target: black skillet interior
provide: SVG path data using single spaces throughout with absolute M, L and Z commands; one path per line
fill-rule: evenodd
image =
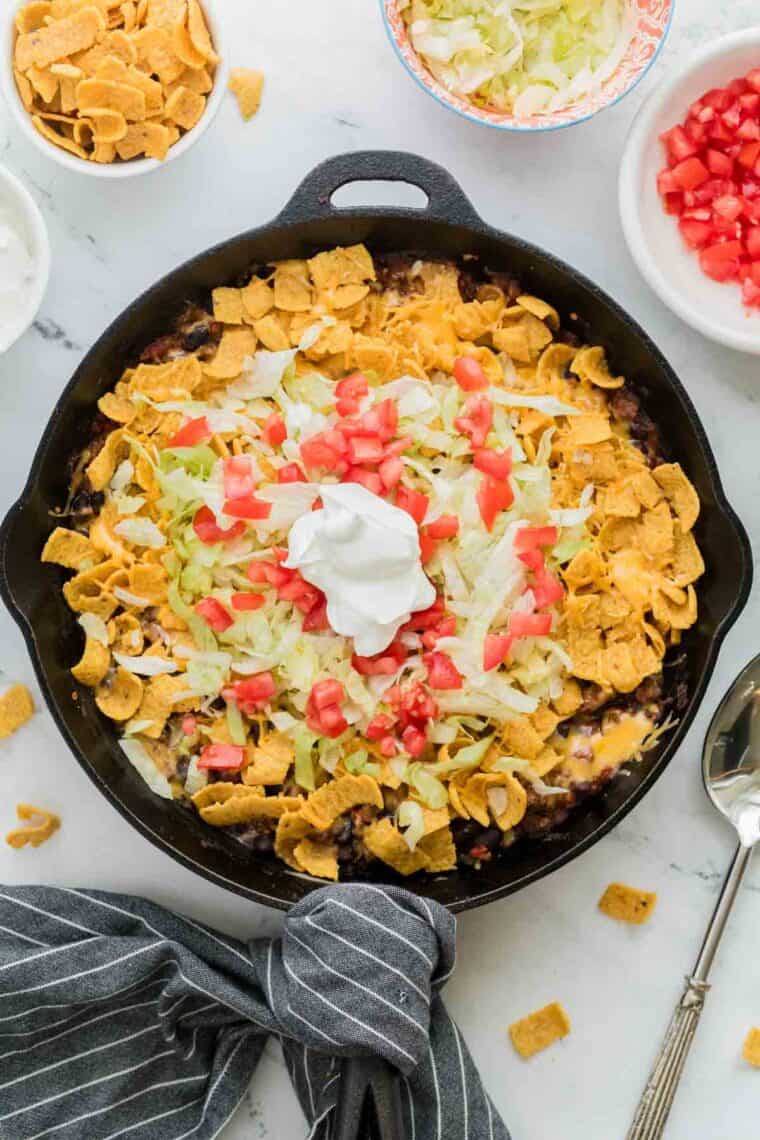
M 725 498 L 709 445 L 690 400 L 668 364 L 649 338 L 611 299 L 573 269 L 535 247 L 485 225 L 453 178 L 433 163 L 411 155 L 392 152 L 365 152 L 328 159 L 306 178 L 282 213 L 271 224 L 237 237 L 195 257 L 152 287 L 114 322 L 88 354 L 64 392 L 46 428 L 22 496 L 9 513 L 0 532 L 0 591 L 26 638 L 43 693 L 55 719 L 84 770 L 119 811 L 150 840 L 193 870 L 240 894 L 285 909 L 320 884 L 277 863 L 259 860 L 229 838 L 210 833 L 184 808 L 155 798 L 123 757 L 111 725 L 100 716 L 87 690 L 74 699 L 70 668 L 81 652 L 82 636 L 61 596 L 62 571 L 39 563 L 39 553 L 54 523 L 49 513 L 65 501 L 64 471 L 70 455 L 87 441 L 96 402 L 149 342 L 167 330 L 187 300 L 207 299 L 210 287 L 238 279 L 253 265 L 289 257 L 304 257 L 329 246 L 365 241 L 373 252 L 417 251 L 457 258 L 475 253 L 486 267 L 508 271 L 520 279 L 525 289 L 550 301 L 570 324 L 606 346 L 613 366 L 646 393 L 645 406 L 662 430 L 673 457 L 681 461 L 696 486 L 703 506 L 697 534 L 709 570 L 700 587 L 700 619 L 685 641 L 690 677 L 690 703 L 676 730 L 632 772 L 577 809 L 562 828 L 541 841 L 526 841 L 478 873 L 462 870 L 441 876 L 415 879 L 408 885 L 458 911 L 515 891 L 573 858 L 612 828 L 643 795 L 673 756 L 696 711 L 714 666 L 720 642 L 746 602 L 752 579 L 751 550 L 744 530 Z M 429 200 L 425 209 L 335 209 L 330 200 L 336 189 L 351 182 L 381 179 L 405 182 L 422 188 Z

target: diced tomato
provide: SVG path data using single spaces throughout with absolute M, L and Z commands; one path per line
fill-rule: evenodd
M 733 171 L 733 160 L 725 154 L 713 148 L 708 148 L 706 152 L 705 159 L 708 170 L 713 174 L 719 177 L 726 178 L 731 178 Z
M 388 458 L 400 456 L 412 445 L 414 441 L 412 437 L 408 436 L 404 436 L 388 444 L 385 450 L 385 454 Z
M 535 573 L 539 571 L 544 565 L 544 556 L 539 548 L 533 548 L 518 554 L 518 558 L 531 570 Z
M 199 769 L 230 770 L 239 770 L 245 761 L 246 749 L 242 746 L 220 743 L 214 743 L 204 747 L 202 751 L 197 765 Z
M 421 728 L 430 720 L 438 717 L 438 704 L 421 682 L 415 682 L 405 687 L 395 686 L 386 691 L 386 699 L 390 704 L 402 729 L 412 723 Z M 434 655 L 427 654 L 425 660 Z
M 421 561 L 424 565 L 431 561 L 437 552 L 438 542 L 429 535 L 420 532 L 419 536 L 420 552 Z
M 728 241 L 723 243 L 711 245 L 700 252 L 700 264 L 706 275 L 719 282 L 723 282 L 734 279 L 738 276 L 739 266 L 739 261 L 742 251 L 742 247 L 740 241 Z
M 385 489 L 380 475 L 377 473 L 358 466 L 350 466 L 342 477 L 341 481 L 359 483 L 372 493 L 381 497 Z
M 458 431 L 469 436 L 473 448 L 481 448 L 485 446 L 487 437 L 491 429 L 493 416 L 493 406 L 491 401 L 488 397 L 475 395 L 469 398 L 466 402 L 464 408 L 464 415 L 456 418 L 454 424 Z
M 335 393 L 338 398 L 358 401 L 367 396 L 369 391 L 369 385 L 367 377 L 362 372 L 355 372 L 345 377 L 338 382 L 335 387 Z
M 218 599 L 209 596 L 196 603 L 194 610 L 214 632 L 225 632 L 233 623 L 233 619 Z
M 341 683 L 332 678 L 314 683 L 306 705 L 307 723 L 312 730 L 330 738 L 336 738 L 349 727 L 341 709 L 341 704 L 345 699 L 345 692 Z
M 760 261 L 760 227 L 754 227 L 748 230 L 746 241 L 747 251 L 750 258 L 754 261 Z
M 298 482 L 307 482 L 306 477 L 299 465 L 294 463 L 288 463 L 278 469 L 277 476 L 279 484 L 286 484 Z
M 426 525 L 425 530 L 427 535 L 436 540 L 446 540 L 454 537 L 459 533 L 460 525 L 458 517 L 454 515 L 442 515 Z
M 235 456 L 225 459 L 223 468 L 225 498 L 231 500 L 244 498 L 253 494 L 254 488 L 253 475 L 250 456 Z
M 678 216 L 682 211 L 684 207 L 684 195 L 680 193 L 669 193 L 664 195 L 663 202 L 666 214 Z
M 535 579 L 531 587 L 534 596 L 536 608 L 541 609 L 554 604 L 563 598 L 565 591 L 558 579 L 547 568 L 543 567 L 535 573 Z
M 732 99 L 735 100 L 747 91 L 749 86 L 745 77 L 739 77 L 729 82 L 727 90 Z
M 760 68 L 757 68 L 750 71 L 745 77 L 746 82 L 749 88 L 754 92 L 760 93 Z
M 197 730 L 197 721 L 195 716 L 191 714 L 188 714 L 183 717 L 181 724 L 182 733 L 186 736 L 193 736 Z
M 265 597 L 262 593 L 248 592 L 238 592 L 231 595 L 231 604 L 233 609 L 240 612 L 254 611 L 262 607 L 265 603 Z
M 692 191 L 709 179 L 709 171 L 699 158 L 692 156 L 677 164 L 672 170 L 673 179 L 678 189 L 686 191 Z
M 394 400 L 389 398 L 373 406 L 361 417 L 359 422 L 360 434 L 379 435 L 384 442 L 390 441 L 396 433 L 398 425 L 398 410 Z
M 461 689 L 463 684 L 462 677 L 450 657 L 442 652 L 436 650 L 423 655 L 423 661 L 428 671 L 428 682 L 431 688 L 438 690 L 454 690 Z
M 369 723 L 365 732 L 365 737 L 371 741 L 379 741 L 388 735 L 393 726 L 393 720 L 386 714 L 379 713 Z
M 251 495 L 228 500 L 224 502 L 223 512 L 234 518 L 253 520 L 267 519 L 271 515 L 272 504 L 258 499 Z
M 741 216 L 744 207 L 742 199 L 735 195 L 725 195 L 715 199 L 713 207 L 716 216 L 724 219 L 729 222 L 734 222 Z
M 686 245 L 693 249 L 698 249 L 707 245 L 710 241 L 714 232 L 713 227 L 708 223 L 703 221 L 699 221 L 689 218 L 681 217 L 679 221 L 679 229 Z
M 714 88 L 703 95 L 701 100 L 704 105 L 712 108 L 717 111 L 722 112 L 728 109 L 731 103 L 732 99 L 731 93 L 726 89 L 722 88 Z
M 398 484 L 403 474 L 404 468 L 404 464 L 403 460 L 396 456 L 389 456 L 380 463 L 378 470 L 380 478 L 385 489 L 389 490 Z
M 422 633 L 421 638 L 424 646 L 429 649 L 433 649 L 441 638 L 454 636 L 456 632 L 456 618 L 452 616 L 441 621 L 439 625 Z
M 657 184 L 658 192 L 663 196 L 668 194 L 680 192 L 680 188 L 674 178 L 671 170 L 666 168 L 660 171 L 657 177 Z
M 740 124 L 741 120 L 741 111 L 738 104 L 732 104 L 726 111 L 722 113 L 721 118 L 723 123 L 731 133 L 735 133 Z
M 757 115 L 760 110 L 760 93 L 751 91 L 743 93 L 739 98 L 739 103 L 744 113 L 748 115 Z
M 401 631 L 408 631 L 419 632 L 436 627 L 444 616 L 444 598 L 439 594 L 432 605 L 423 611 L 418 611 L 412 614 L 409 620 L 401 627 Z
M 749 142 L 744 145 L 739 152 L 737 160 L 739 164 L 749 169 L 753 169 L 760 156 L 760 141 Z
M 510 447 L 501 452 L 493 449 L 484 448 L 476 451 L 474 458 L 474 466 L 479 470 L 499 480 L 506 480 L 512 472 L 512 453 Z
M 689 138 L 683 126 L 677 125 L 660 136 L 666 146 L 671 164 L 675 165 L 696 154 L 696 147 Z
M 235 682 L 223 691 L 222 695 L 228 700 L 234 700 L 242 712 L 248 715 L 253 715 L 271 700 L 276 692 L 276 684 L 270 671 L 266 671 Z
M 347 454 L 348 461 L 352 464 L 358 465 L 368 463 L 380 463 L 384 457 L 384 446 L 379 436 L 356 436 L 351 438 L 348 443 Z
M 418 526 L 422 525 L 429 506 L 429 498 L 425 494 L 399 485 L 396 494 L 396 506 L 400 509 L 406 511 L 414 520 Z
M 551 632 L 552 619 L 551 614 L 544 614 L 519 612 L 511 614 L 509 621 L 509 631 L 516 638 L 531 636 L 546 636 Z
M 197 511 L 193 521 L 193 528 L 200 541 L 207 545 L 212 545 L 220 542 L 229 541 L 238 537 L 245 533 L 245 524 L 241 522 L 234 523 L 231 527 L 224 529 L 219 527 L 213 513 L 209 507 L 203 506 Z
M 476 494 L 476 498 L 483 523 L 489 532 L 493 529 L 494 522 L 501 511 L 510 507 L 514 501 L 514 493 L 509 481 L 495 479 L 490 476 L 484 476 Z
M 463 356 L 456 359 L 453 366 L 453 375 L 456 382 L 462 390 L 470 392 L 484 390 L 490 386 L 486 375 L 480 363 L 472 357 Z
M 398 751 L 396 743 L 391 735 L 387 735 L 380 740 L 379 749 L 382 755 L 387 758 L 391 758 L 395 757 Z
M 557 544 L 558 538 L 558 530 L 556 526 L 544 526 L 542 527 L 523 527 L 518 530 L 515 536 L 514 545 L 515 553 L 520 554 L 539 547 L 551 547 Z
M 755 118 L 749 118 L 741 122 L 736 131 L 737 138 L 745 142 L 760 141 L 760 124 Z
M 284 419 L 280 414 L 273 412 L 267 419 L 264 424 L 263 433 L 264 439 L 274 448 L 280 447 L 287 437 L 287 427 Z
M 300 451 L 301 457 L 306 467 L 317 468 L 324 468 L 331 471 L 335 469 L 345 450 L 345 446 L 342 440 L 336 445 L 336 439 L 326 439 L 327 433 L 322 432 L 311 436 L 300 445 Z
M 345 699 L 345 692 L 341 683 L 334 679 L 329 679 L 317 682 L 312 686 L 310 698 L 315 708 L 320 711 L 329 705 L 342 703 Z
M 710 120 L 703 122 L 696 119 L 689 119 L 685 125 L 685 132 L 692 144 L 699 148 L 705 143 L 707 136 L 707 125 Z M 710 112 L 713 116 L 716 112 Z
M 403 730 L 401 739 L 404 750 L 412 756 L 417 757 L 421 755 L 425 750 L 427 746 L 427 739 L 426 734 L 411 724 Z
M 302 625 L 303 632 L 321 631 L 329 629 L 329 621 L 327 615 L 327 606 L 326 599 L 323 594 L 319 600 L 309 612 L 305 616 Z
M 356 654 L 352 655 L 352 667 L 363 676 L 392 675 L 397 672 L 408 656 L 407 649 L 400 640 L 396 639 L 384 650 L 380 653 L 370 657 L 363 657 Z
M 487 634 L 484 644 L 483 667 L 484 671 L 489 671 L 499 666 L 506 658 L 510 651 L 514 638 L 512 634 Z
M 175 449 L 187 447 L 193 447 L 209 441 L 212 437 L 212 432 L 206 416 L 203 416 L 190 420 L 167 442 L 166 447 L 170 449 Z

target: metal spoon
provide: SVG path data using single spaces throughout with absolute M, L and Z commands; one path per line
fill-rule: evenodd
M 754 845 L 760 837 L 760 659 L 759 655 L 740 674 L 717 709 L 707 733 L 703 751 L 702 768 L 705 787 L 712 802 L 737 830 L 739 843 L 692 974 L 687 976 L 685 990 L 677 1006 L 638 1106 L 627 1140 L 657 1140 L 662 1136 L 709 988 L 708 977 L 728 919 L 748 866 Z

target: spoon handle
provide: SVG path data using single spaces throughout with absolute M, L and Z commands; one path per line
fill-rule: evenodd
M 708 928 L 693 973 L 687 977 L 684 991 L 674 1013 L 638 1106 L 633 1123 L 625 1140 L 659 1140 L 663 1133 L 692 1041 L 694 1037 L 709 987 L 708 976 L 730 913 L 748 866 L 752 848 L 739 845 Z

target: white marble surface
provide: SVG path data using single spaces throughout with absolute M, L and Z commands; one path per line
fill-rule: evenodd
M 126 303 L 167 269 L 214 242 L 271 218 L 306 171 L 332 153 L 380 146 L 415 151 L 447 165 L 486 219 L 555 251 L 595 279 L 644 324 L 676 367 L 707 425 L 729 496 L 756 542 L 760 541 L 760 363 L 710 344 L 667 313 L 640 279 L 625 249 L 616 209 L 615 182 L 626 130 L 642 99 L 667 70 L 708 39 L 758 20 L 757 0 L 680 0 L 666 53 L 637 91 L 616 108 L 577 128 L 536 138 L 502 136 L 456 118 L 424 95 L 402 71 L 386 42 L 375 0 L 223 0 L 234 64 L 262 67 L 269 76 L 259 118 L 244 126 L 232 101 L 225 103 L 215 126 L 188 156 L 145 180 L 106 184 L 64 172 L 31 148 L 5 118 L 0 118 L 0 160 L 25 179 L 46 214 L 54 247 L 54 276 L 37 328 L 0 361 L 0 513 L 17 497 L 50 408 L 87 347 Z M 460 918 L 460 968 L 446 992 L 514 1140 L 622 1140 L 685 971 L 691 966 L 732 850 L 732 836 L 705 803 L 697 763 L 707 721 L 726 686 L 755 650 L 759 611 L 758 590 L 724 648 L 702 710 L 682 750 L 655 788 L 615 832 L 574 863 L 519 895 Z M 64 829 L 49 845 L 17 853 L 0 844 L 0 881 L 62 883 L 141 893 L 243 936 L 275 931 L 281 918 L 196 878 L 142 840 L 101 798 L 70 756 L 47 713 L 40 711 L 30 726 L 0 748 L 0 833 L 8 827 L 16 800 L 38 801 L 61 813 Z M 760 1075 L 740 1063 L 741 1040 L 751 1024 L 760 1024 L 760 873 L 756 867 L 728 930 L 705 1014 L 668 1131 L 668 1140 L 747 1140 L 757 1134 Z M 293 1140 L 305 1131 L 277 1053 L 271 1048 L 224 1140 Z M 573 1019 L 572 1036 L 526 1065 L 517 1059 L 505 1038 L 508 1022 L 551 999 L 561 999 Z M 659 891 L 661 903 L 649 927 L 629 930 L 594 912 L 599 892 L 613 877 Z M 21 638 L 5 612 L 0 613 L 0 681 L 22 679 L 36 688 Z

